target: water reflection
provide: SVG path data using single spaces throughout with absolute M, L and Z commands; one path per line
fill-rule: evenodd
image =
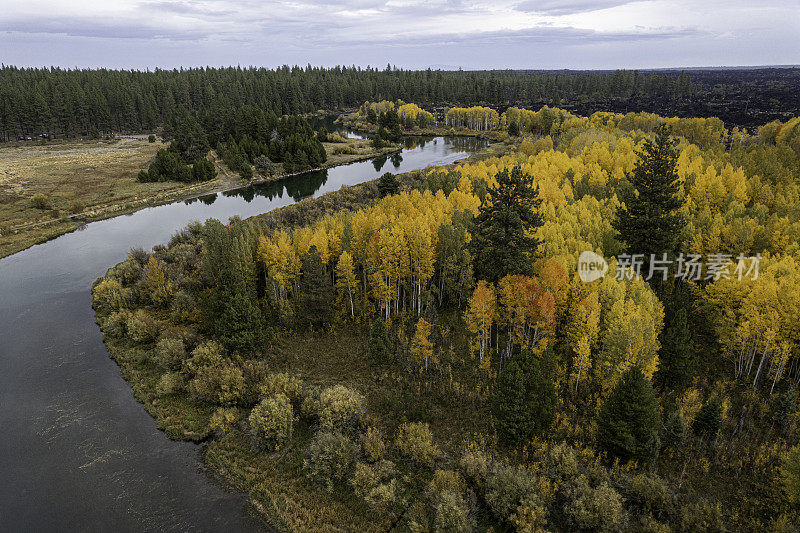
M 328 115 L 324 116 L 317 116 L 308 118 L 307 120 L 310 126 L 316 131 L 323 127 L 330 133 L 337 133 L 345 137 L 353 139 L 361 139 L 370 138 L 368 136 L 343 127 L 342 125 L 335 122 L 338 115 Z
M 253 185 L 221 193 L 225 197 L 238 197 L 249 203 L 258 198 L 263 198 L 269 201 L 286 197 L 296 201 L 337 189 L 344 185 L 348 185 L 376 179 L 386 172 L 400 173 L 423 168 L 427 165 L 444 165 L 452 162 L 458 157 L 477 150 L 487 145 L 487 141 L 473 138 L 411 137 L 403 140 L 403 152 L 382 155 L 367 161 L 357 162 L 328 169 L 312 171 L 288 177 L 272 182 Z M 214 202 L 216 195 L 212 194 L 186 201 L 187 205 L 199 200 L 208 205 Z
M 399 168 L 403 160 L 402 153 L 398 152 L 397 153 L 391 154 L 389 158 L 389 159 L 396 170 Z
M 383 155 L 373 159 L 373 168 L 374 166 L 376 172 L 379 172 L 383 167 L 387 161 L 388 160 L 388 156 L 387 155 Z
M 105 348 L 91 308 L 90 286 L 108 267 L 124 259 L 132 246 L 147 249 L 166 241 L 189 222 L 213 217 L 224 221 L 235 215 L 245 218 L 288 205 L 308 196 L 317 196 L 379 177 L 384 171 L 404 172 L 453 162 L 487 143 L 473 139 L 422 138 L 405 140 L 403 155 L 382 158 L 381 164 L 366 161 L 295 176 L 273 183 L 247 187 L 221 194 L 207 194 L 191 200 L 143 209 L 128 215 L 91 223 L 74 232 L 0 260 L 0 405 L 4 406 L 0 439 L 0 507 L 2 530 L 17 531 L 98 530 L 139 531 L 162 530 L 189 531 L 246 531 L 256 528 L 240 510 L 246 496 L 222 491 L 204 475 L 195 445 L 169 441 L 137 402 Z

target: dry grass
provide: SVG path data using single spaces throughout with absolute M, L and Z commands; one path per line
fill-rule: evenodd
M 158 149 L 163 148 L 162 143 L 149 143 L 145 140 L 133 139 L 100 141 L 80 141 L 60 143 L 22 143 L 0 148 L 0 257 L 73 229 L 78 224 L 68 219 L 71 214 L 88 219 L 100 207 L 180 188 L 184 184 L 170 183 L 139 183 L 136 178 L 139 170 L 146 168 Z M 41 194 L 48 201 L 45 209 L 33 207 L 32 198 Z
M 0 148 L 0 258 L 74 230 L 82 222 L 111 217 L 145 207 L 167 203 L 197 194 L 234 188 L 243 184 L 237 174 L 219 166 L 221 173 L 216 179 L 200 184 L 187 184 L 175 182 L 155 183 L 139 183 L 137 173 L 147 167 L 157 151 L 166 146 L 160 142 L 150 143 L 141 139 L 120 139 L 116 140 L 37 143 L 33 142 L 16 143 Z M 352 162 L 395 151 L 400 147 L 389 147 L 376 151 L 369 140 L 351 139 L 345 146 L 341 143 L 324 143 L 328 157 L 325 168 Z M 34 207 L 34 196 L 44 200 L 46 208 Z M 334 154 L 334 148 L 349 147 L 350 154 Z M 280 172 L 264 181 L 278 179 L 284 174 Z
M 328 167 L 371 158 L 381 154 L 391 153 L 400 149 L 400 145 L 391 145 L 377 151 L 372 145 L 372 141 L 368 139 L 347 139 L 345 143 L 336 142 L 332 143 L 326 142 L 322 144 L 326 148 L 327 160 L 324 166 Z

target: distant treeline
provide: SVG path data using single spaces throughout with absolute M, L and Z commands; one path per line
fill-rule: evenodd
M 222 118 L 226 111 L 248 105 L 271 111 L 278 115 L 304 113 L 323 108 L 332 109 L 358 106 L 367 100 L 400 98 L 422 104 L 449 102 L 468 104 L 485 102 L 499 104 L 510 102 L 523 103 L 555 98 L 571 98 L 577 95 L 659 94 L 690 93 L 693 86 L 688 78 L 626 71 L 572 75 L 539 74 L 512 72 L 467 72 L 384 70 L 337 67 L 333 69 L 285 67 L 276 70 L 231 68 L 219 69 L 159 70 L 150 72 L 103 70 L 27 69 L 5 67 L 0 70 L 0 133 L 4 139 L 45 134 L 52 136 L 97 135 L 112 132 L 148 131 L 165 124 L 175 124 L 188 114 L 215 109 Z
M 57 68 L 32 69 L 6 66 L 0 67 L 0 140 L 45 136 L 97 136 L 108 133 L 149 131 L 167 124 L 178 125 L 185 116 L 203 111 L 222 117 L 230 110 L 250 105 L 281 115 L 305 113 L 320 109 L 353 108 L 368 100 L 401 99 L 422 105 L 443 104 L 539 107 L 548 103 L 567 108 L 593 106 L 592 110 L 649 111 L 682 115 L 685 110 L 714 112 L 728 123 L 727 112 L 741 124 L 746 117 L 767 114 L 764 121 L 785 118 L 785 105 L 797 107 L 797 86 L 800 82 L 800 69 L 769 69 L 742 71 L 641 72 L 637 71 L 579 72 L 505 71 L 418 71 L 348 67 L 320 68 L 283 67 L 273 70 L 262 68 L 205 68 L 182 70 L 133 71 L 121 70 L 73 70 Z M 702 108 L 707 101 L 720 103 Z

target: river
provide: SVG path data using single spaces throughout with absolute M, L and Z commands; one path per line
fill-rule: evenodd
M 0 495 L 0 529 L 10 531 L 163 531 L 262 530 L 265 526 L 245 511 L 246 496 L 226 489 L 204 472 L 199 445 L 169 441 L 134 397 L 105 348 L 91 308 L 90 286 L 107 268 L 123 260 L 132 246 L 147 249 L 164 242 L 193 220 L 243 218 L 375 178 L 388 171 L 397 173 L 454 162 L 486 144 L 474 138 L 407 139 L 401 154 L 308 173 L 277 182 L 146 209 L 131 214 L 88 224 L 79 230 L 0 260 Z

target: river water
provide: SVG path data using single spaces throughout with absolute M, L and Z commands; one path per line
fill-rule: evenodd
M 262 530 L 265 526 L 245 512 L 246 495 L 228 491 L 203 471 L 199 445 L 171 441 L 155 427 L 155 422 L 134 399 L 116 364 L 109 357 L 91 310 L 90 286 L 108 267 L 123 260 L 132 246 L 147 249 L 164 242 L 193 220 L 243 218 L 375 178 L 388 171 L 397 173 L 453 162 L 486 145 L 483 141 L 467 138 L 408 139 L 402 154 L 308 173 L 277 182 L 146 209 L 126 216 L 90 223 L 82 229 L 0 260 L 0 531 L 169 531 Z

